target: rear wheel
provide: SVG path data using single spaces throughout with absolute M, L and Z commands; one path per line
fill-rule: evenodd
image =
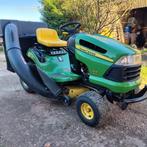
M 35 93 L 24 81 L 20 79 L 20 83 L 24 90 L 29 93 Z
M 100 124 L 100 123 L 106 115 L 108 110 L 108 104 L 106 100 L 106 99 L 99 94 L 93 91 L 90 91 L 83 94 L 84 95 L 79 96 L 76 102 L 76 104 L 77 112 L 80 118 L 86 125 L 91 126 L 95 126 L 99 124 Z

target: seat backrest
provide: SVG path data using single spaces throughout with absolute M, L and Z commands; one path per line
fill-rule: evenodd
M 36 30 L 37 41 L 40 43 L 42 43 L 42 41 L 46 41 L 50 40 L 51 41 L 55 41 L 59 40 L 59 37 L 56 30 L 52 29 L 44 28 L 40 28 Z

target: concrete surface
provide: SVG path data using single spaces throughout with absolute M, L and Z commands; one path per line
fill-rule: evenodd
M 24 92 L 19 83 L 19 79 L 16 75 L 6 71 L 4 56 L 0 53 L 0 147 L 42 147 L 47 142 L 51 143 L 51 147 L 147 147 L 147 101 L 138 104 L 132 105 L 125 111 L 121 111 L 116 105 L 112 105 L 106 121 L 104 125 L 96 128 L 92 128 L 87 126 L 81 122 L 76 113 L 75 107 L 74 103 L 71 107 L 66 107 L 56 102 L 51 102 L 50 100 L 34 94 L 28 94 Z

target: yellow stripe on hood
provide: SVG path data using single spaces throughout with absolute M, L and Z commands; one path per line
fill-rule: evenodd
M 112 59 L 102 55 L 94 51 L 90 50 L 87 48 L 80 45 L 76 45 L 76 48 L 81 51 L 89 54 L 90 55 L 103 59 L 110 62 L 114 62 L 113 61 Z

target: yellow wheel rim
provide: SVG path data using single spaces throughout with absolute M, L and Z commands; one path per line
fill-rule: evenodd
M 81 106 L 81 112 L 84 117 L 89 120 L 92 120 L 94 117 L 94 112 L 91 106 L 87 103 L 83 103 Z

